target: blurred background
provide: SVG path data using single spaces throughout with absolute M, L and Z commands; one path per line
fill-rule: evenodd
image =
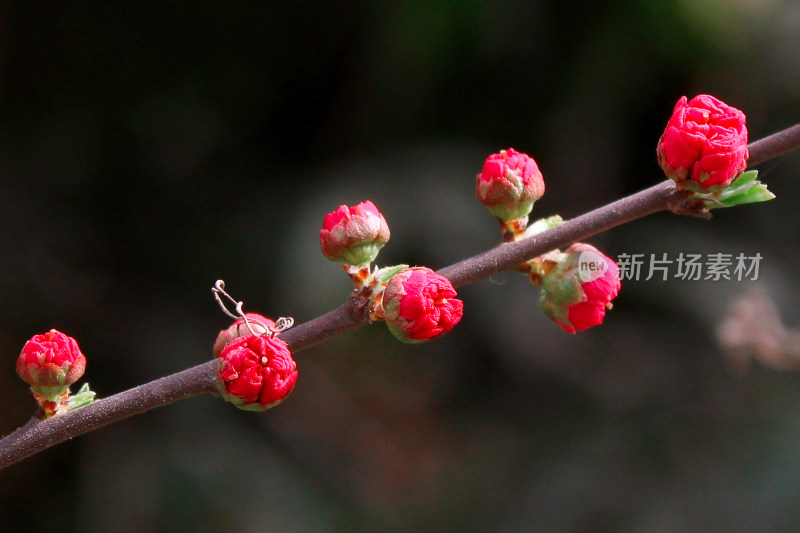
M 548 186 L 533 215 L 572 217 L 664 179 L 655 161 L 655 144 L 679 96 L 709 93 L 746 112 L 752 141 L 800 121 L 800 5 L 793 0 L 560 2 L 554 1 L 330 2 L 4 2 L 0 7 L 0 314 L 0 435 L 9 433 L 29 419 L 35 406 L 13 366 L 26 339 L 55 327 L 76 338 L 89 361 L 85 379 L 102 397 L 209 360 L 215 335 L 229 324 L 209 292 L 219 277 L 248 310 L 304 322 L 345 302 L 352 282 L 319 252 L 318 232 L 325 214 L 340 205 L 374 200 L 388 220 L 393 237 L 377 261 L 444 267 L 499 243 L 497 223 L 474 198 L 474 181 L 486 155 L 511 146 L 537 159 Z M 602 326 L 571 336 L 538 311 L 538 290 L 519 274 L 505 273 L 459 290 L 467 312 L 454 332 L 427 345 L 399 345 L 381 324 L 353 331 L 296 354 L 301 377 L 289 401 L 264 414 L 245 413 L 212 397 L 192 398 L 78 437 L 0 472 L 0 527 L 3 531 L 592 532 L 796 531 L 800 529 L 800 379 L 798 250 L 799 152 L 758 167 L 777 200 L 716 213 L 710 222 L 660 213 L 588 240 L 608 254 L 761 253 L 756 281 L 628 280 Z

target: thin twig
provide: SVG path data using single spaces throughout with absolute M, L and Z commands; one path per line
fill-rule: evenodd
M 87 406 L 41 421 L 33 419 L 0 441 L 0 469 L 59 443 L 116 421 L 201 393 L 216 393 L 216 361 L 212 360 L 152 382 L 94 402 Z M 485 278 L 554 249 L 563 247 L 614 227 L 659 211 L 671 209 L 677 212 L 692 212 L 691 206 L 682 206 L 683 197 L 676 193 L 673 183 L 667 180 L 645 190 L 601 207 L 528 239 L 500 245 L 488 251 L 437 271 L 451 280 L 455 286 L 463 286 Z M 330 337 L 358 327 L 368 322 L 367 310 L 356 294 L 351 294 L 347 303 L 323 315 L 284 332 L 281 336 L 295 353 Z M 800 124 L 749 144 L 750 167 L 800 147 Z

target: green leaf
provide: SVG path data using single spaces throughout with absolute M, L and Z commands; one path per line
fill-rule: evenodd
M 759 182 L 756 182 L 753 187 L 721 200 L 724 207 L 729 207 L 737 205 L 767 201 L 775 198 L 774 194 L 768 190 L 766 185 Z
M 767 201 L 775 198 L 774 194 L 768 190 L 767 186 L 756 179 L 758 171 L 753 170 L 744 173 L 735 181 L 730 185 L 712 196 L 706 204 L 708 208 L 727 207 L 731 207 L 737 205 Z
M 756 180 L 758 174 L 758 170 L 751 170 L 742 173 L 736 180 L 729 185 L 729 187 L 736 187 L 741 185 L 745 183 L 751 182 Z
M 408 265 L 399 265 L 387 267 L 384 267 L 375 272 L 375 276 L 380 282 L 387 283 L 391 278 L 404 269 L 408 267 Z
M 90 404 L 95 400 L 96 393 L 90 390 L 88 383 L 84 383 L 78 392 L 70 397 L 68 401 L 68 410 L 71 411 Z

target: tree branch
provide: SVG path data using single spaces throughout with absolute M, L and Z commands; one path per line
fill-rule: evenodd
M 795 149 L 800 145 L 800 124 L 797 124 L 749 144 L 748 149 L 749 153 L 748 166 L 753 166 L 770 159 L 777 157 Z
M 0 441 L 0 469 L 66 440 L 114 422 L 197 394 L 217 392 L 214 360 L 202 364 L 94 402 L 84 407 L 44 420 L 33 419 Z
M 212 360 L 188 369 L 97 401 L 87 406 L 42 421 L 33 419 L 0 441 L 0 469 L 59 443 L 116 421 L 201 393 L 217 394 L 216 381 L 216 361 Z M 614 227 L 659 211 L 692 212 L 692 206 L 686 204 L 686 198 L 677 193 L 672 181 L 667 180 L 645 190 L 606 205 L 525 240 L 501 244 L 490 250 L 437 271 L 451 280 L 456 287 L 466 285 L 491 276 L 556 248 L 561 248 Z M 330 337 L 361 326 L 369 322 L 364 302 L 353 292 L 345 305 L 280 334 L 295 353 Z M 749 166 L 753 166 L 800 147 L 800 123 L 750 144 Z

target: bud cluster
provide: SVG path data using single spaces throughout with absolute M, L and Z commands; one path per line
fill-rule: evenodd
M 602 323 L 606 309 L 611 309 L 611 302 L 619 292 L 620 284 L 617 265 L 609 258 L 590 245 L 577 243 L 564 252 L 555 250 L 518 266 L 519 270 L 529 275 L 534 284 L 541 286 L 540 307 L 545 314 L 559 324 L 566 332 L 574 333 Z M 510 148 L 491 155 L 486 159 L 482 172 L 478 175 L 476 189 L 478 198 L 500 221 L 504 241 L 513 241 L 526 239 L 562 223 L 561 217 L 557 215 L 538 220 L 529 226 L 528 217 L 535 201 L 542 197 L 545 188 L 542 176 L 535 161 L 527 155 Z
M 451 281 L 427 267 L 400 265 L 369 269 L 390 237 L 389 225 L 374 203 L 368 200 L 351 207 L 343 205 L 325 216 L 319 236 L 321 251 L 326 258 L 341 263 L 356 285 L 356 295 L 372 320 L 384 320 L 390 332 L 402 342 L 417 343 L 435 339 L 452 330 L 463 317 L 463 305 Z M 745 172 L 749 155 L 745 113 L 709 95 L 699 95 L 689 100 L 684 95 L 677 103 L 657 146 L 657 161 L 667 177 L 675 181 L 680 194 L 707 209 L 768 200 L 775 196 L 756 180 L 757 172 Z M 236 302 L 225 291 L 221 279 L 212 290 L 224 311 L 236 321 L 218 334 L 213 350 L 218 388 L 223 398 L 244 410 L 266 410 L 283 401 L 296 385 L 298 370 L 287 343 L 277 334 L 293 322 L 282 317 L 276 322 L 262 315 L 242 312 L 242 302 Z M 542 312 L 571 334 L 601 324 L 621 288 L 618 264 L 596 248 L 586 243 L 574 243 L 565 250 L 554 249 L 517 267 L 541 288 L 539 303 Z M 543 176 L 535 159 L 510 147 L 488 156 L 475 182 L 477 199 L 499 220 L 505 242 L 530 238 L 563 222 L 558 215 L 529 222 L 529 215 L 546 190 Z M 87 361 L 74 339 L 54 329 L 31 338 L 24 346 L 15 364 L 18 375 L 29 384 L 45 418 L 91 402 L 94 394 L 85 386 L 79 393 L 80 398 L 70 406 L 69 387 L 83 375 Z M 220 294 L 236 304 L 236 315 L 227 311 Z
M 384 217 L 371 201 L 365 201 L 352 208 L 343 205 L 325 217 L 320 235 L 322 253 L 330 260 L 344 262 L 346 271 L 354 281 L 358 294 L 366 303 L 371 321 L 384 320 L 391 333 L 402 342 L 416 343 L 434 339 L 451 330 L 461 319 L 463 312 L 463 302 L 456 298 L 456 292 L 449 280 L 425 267 L 409 267 L 401 265 L 370 270 L 369 263 L 375 260 L 380 250 L 388 241 L 390 233 Z

